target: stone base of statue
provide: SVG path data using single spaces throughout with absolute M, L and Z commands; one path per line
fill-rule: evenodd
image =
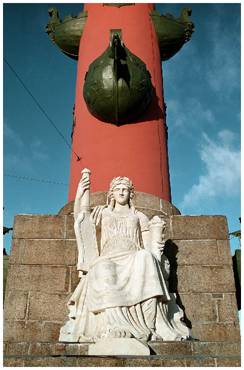
M 240 366 L 239 358 L 240 350 L 239 344 L 240 336 L 232 262 L 230 251 L 226 218 L 222 216 L 181 216 L 178 210 L 169 203 L 151 195 L 141 193 L 137 193 L 135 200 L 136 208 L 150 218 L 155 215 L 163 215 L 167 218 L 166 241 L 164 253 L 170 261 L 171 273 L 169 280 L 169 289 L 175 296 L 177 303 L 184 313 L 184 320 L 187 326 L 191 328 L 191 335 L 200 341 L 166 342 L 148 342 L 152 354 L 143 358 L 134 356 L 130 359 L 106 357 L 88 357 L 88 343 L 57 343 L 60 333 L 68 314 L 67 303 L 79 281 L 76 265 L 77 261 L 77 247 L 74 232 L 72 210 L 74 204 L 68 204 L 56 215 L 19 215 L 15 217 L 12 248 L 9 263 L 4 310 L 4 340 L 5 366 L 163 366 L 207 366 Z M 91 196 L 92 206 L 106 204 L 106 193 L 96 193 Z
M 187 341 L 185 342 L 149 342 L 150 351 L 150 355 L 116 355 L 110 356 L 100 355 L 88 355 L 88 348 L 89 344 L 83 343 L 37 342 L 29 343 L 25 342 L 11 343 L 5 344 L 5 351 L 4 366 L 15 367 L 30 367 L 34 366 L 43 367 L 241 367 L 240 353 L 241 349 L 240 341 L 227 342 L 213 341 Z
M 93 356 L 119 356 L 123 355 L 132 356 L 150 356 L 150 350 L 147 344 L 139 341 L 133 338 L 111 338 L 107 339 L 102 339 L 93 344 L 88 345 L 88 355 Z

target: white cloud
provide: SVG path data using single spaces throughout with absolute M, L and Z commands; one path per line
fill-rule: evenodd
M 32 153 L 33 159 L 36 160 L 41 160 L 39 161 L 47 160 L 49 158 L 47 153 L 43 145 L 39 139 L 35 138 L 31 144 L 30 146 Z
M 5 148 L 8 144 L 8 149 L 4 157 L 4 165 L 6 172 L 11 171 L 11 173 L 26 174 L 35 173 L 36 161 L 46 161 L 49 157 L 44 146 L 38 138 L 34 138 L 32 142 L 24 145 L 24 143 L 22 140 L 9 126 L 5 124 L 4 131 L 5 141 L 6 139 Z M 7 139 L 10 141 L 8 142 L 15 145 L 11 145 L 7 143 Z
M 180 104 L 178 100 L 168 100 L 167 105 L 168 122 L 170 122 L 171 127 L 175 131 L 179 130 L 187 134 L 189 128 L 197 128 L 198 131 L 201 125 L 211 124 L 212 125 L 215 121 L 215 117 L 213 112 L 209 108 L 205 108 L 200 102 L 200 101 L 195 98 L 187 98 L 184 102 Z
M 206 202 L 216 198 L 225 197 L 230 198 L 238 194 L 240 187 L 240 150 L 235 148 L 234 143 L 235 137 L 232 131 L 227 130 L 223 130 L 218 133 L 216 142 L 210 138 L 206 133 L 203 133 L 202 138 L 202 144 L 200 148 L 200 158 L 206 169 L 205 174 L 199 176 L 198 182 L 192 186 L 188 192 L 185 195 L 182 202 L 181 207 L 185 211 L 198 206 L 202 201 Z
M 3 133 L 6 140 L 8 139 L 8 140 L 13 141 L 11 142 L 19 148 L 21 148 L 25 145 L 20 137 L 9 125 L 5 123 L 4 126 Z
M 214 45 L 210 49 L 212 52 L 208 55 L 206 67 L 207 67 L 206 72 L 207 81 L 214 92 L 219 93 L 224 97 L 228 96 L 236 89 L 240 89 L 240 34 L 238 38 L 234 38 L 232 32 L 228 32 L 223 28 L 223 24 L 217 21 L 213 22 L 210 22 L 209 27 L 210 27 L 209 31 L 212 36 L 211 39 Z
M 32 173 L 34 168 L 31 159 L 26 156 L 26 155 L 19 153 L 17 154 L 9 153 L 4 156 L 4 165 L 6 172 L 11 172 L 11 174 L 18 174 Z

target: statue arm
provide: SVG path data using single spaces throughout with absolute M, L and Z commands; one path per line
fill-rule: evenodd
M 165 243 L 165 241 L 163 240 L 154 240 L 149 230 L 144 230 L 146 231 L 142 231 L 142 237 L 144 248 L 154 254 L 157 259 L 160 260 L 164 249 Z
M 143 245 L 146 250 L 150 251 L 151 247 L 150 249 L 150 234 L 149 230 L 144 230 L 146 231 L 142 231 L 142 235 Z
M 145 249 L 149 251 L 150 251 L 150 237 L 149 224 L 149 220 L 147 216 L 141 212 L 138 212 L 138 214 L 140 225 L 142 240 L 144 248 Z
M 89 199 L 90 184 L 90 180 L 89 175 L 90 171 L 86 169 L 82 171 L 82 177 L 78 184 L 74 205 L 74 220 L 76 221 L 80 212 L 82 211 L 84 212 L 88 212 L 90 208 Z
M 87 271 L 89 263 L 98 255 L 98 251 L 96 237 L 96 232 L 95 227 L 92 223 L 90 219 L 90 170 L 84 168 L 82 172 L 82 177 L 78 185 L 76 196 L 74 204 L 74 229 L 77 243 L 78 251 L 78 258 L 77 269 L 80 271 Z
M 154 216 L 150 221 L 149 223 L 150 233 L 151 247 L 151 251 L 158 260 L 161 261 L 161 256 L 162 256 L 165 244 L 165 236 L 164 232 L 165 232 L 166 223 L 163 218 L 158 216 Z
M 146 215 L 138 211 L 138 215 L 140 223 L 142 238 L 144 248 L 151 252 L 159 261 L 161 260 L 161 256 L 163 252 L 165 243 L 164 237 L 164 233 L 165 227 L 166 224 L 164 220 L 157 216 L 154 216 L 152 220 L 149 221 L 149 220 Z
M 78 217 L 78 215 L 80 211 L 80 196 L 78 195 L 78 191 L 77 191 L 74 204 L 74 220 L 76 221 Z

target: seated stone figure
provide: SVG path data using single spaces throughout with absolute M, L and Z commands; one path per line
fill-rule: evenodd
M 179 340 L 186 339 L 190 335 L 189 330 L 181 320 L 183 311 L 176 305 L 174 294 L 169 293 L 167 281 L 169 273 L 169 264 L 167 259 L 162 255 L 164 244 L 162 237 L 165 226 L 165 221 L 156 216 L 149 222 L 147 216 L 135 209 L 133 202 L 134 190 L 132 182 L 126 177 L 118 177 L 113 179 L 110 185 L 107 205 L 95 207 L 91 214 L 89 210 L 89 191 L 90 183 L 89 176 L 85 171 L 78 187 L 74 208 L 75 230 L 79 254 L 77 267 L 80 272 L 80 282 L 68 302 L 69 312 L 69 320 L 61 329 L 59 340 L 69 342 L 95 342 L 104 338 L 133 338 L 146 342 L 150 340 Z M 100 229 L 100 239 L 95 233 Z

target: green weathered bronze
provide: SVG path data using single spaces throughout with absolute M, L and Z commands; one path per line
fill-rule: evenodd
M 87 18 L 87 12 L 82 12 L 77 16 L 66 16 L 63 21 L 59 18 L 59 14 L 57 8 L 50 8 L 48 12 L 51 17 L 46 27 L 46 31 L 50 38 L 61 50 L 64 53 L 68 56 L 76 60 L 78 59 L 79 47 L 80 39 L 82 35 L 84 26 Z
M 122 41 L 119 30 L 115 30 L 111 32 L 111 39 L 110 44 L 106 51 L 93 62 L 92 62 L 86 75 L 83 92 L 84 98 L 90 113 L 102 121 L 119 125 L 127 123 L 141 115 L 148 107 L 152 99 L 153 89 L 150 74 L 146 68 L 145 63 L 126 48 Z
M 151 17 L 155 28 L 159 43 L 161 59 L 163 61 L 167 60 L 177 53 L 187 41 L 189 41 L 194 30 L 194 24 L 190 21 L 189 17 L 191 14 L 191 9 L 187 8 L 182 9 L 180 17 L 176 18 L 170 14 L 160 15 L 160 13 L 156 11 L 151 11 Z
M 160 13 L 156 11 L 151 11 L 151 16 L 158 38 L 160 50 L 161 58 L 163 61 L 167 60 L 177 53 L 186 42 L 190 40 L 191 36 L 194 31 L 194 24 L 190 21 L 189 17 L 191 14 L 191 9 L 185 8 L 181 11 L 180 17 L 176 18 L 170 14 L 160 15 Z M 82 35 L 87 16 L 87 12 L 82 12 L 76 16 L 66 16 L 62 22 L 61 20 L 57 8 L 50 8 L 49 11 L 50 19 L 46 27 L 46 31 L 53 42 L 68 56 L 76 60 L 78 59 L 80 39 Z M 105 3 L 102 5 L 119 7 L 133 5 L 135 3 Z

